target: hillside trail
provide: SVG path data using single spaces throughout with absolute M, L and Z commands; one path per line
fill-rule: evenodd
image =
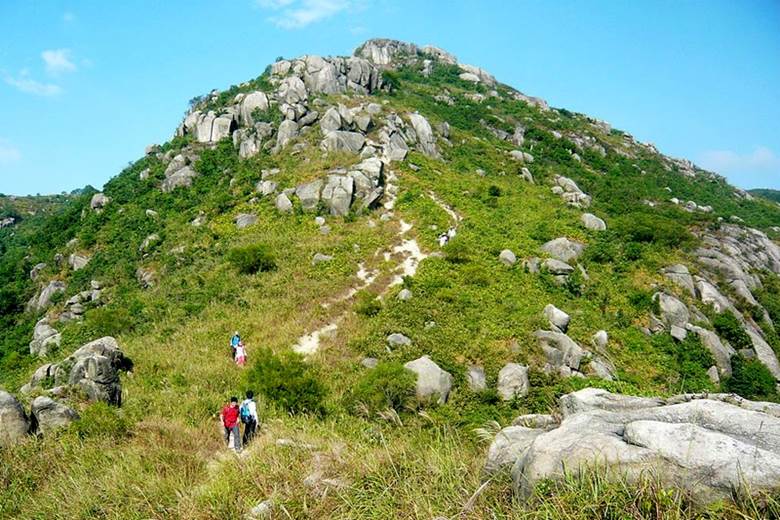
M 383 219 L 397 222 L 398 229 L 391 243 L 376 250 L 369 258 L 375 261 L 395 262 L 388 272 L 389 276 L 381 277 L 381 268 L 367 266 L 365 261 L 359 263 L 355 276 L 357 282 L 341 294 L 321 304 L 322 308 L 338 310 L 324 325 L 302 335 L 291 349 L 303 355 L 312 355 L 319 350 L 321 339 L 332 336 L 337 330 L 340 322 L 350 313 L 355 295 L 361 290 L 372 289 L 380 298 L 385 296 L 393 287 L 403 283 L 404 278 L 414 276 L 423 260 L 433 255 L 441 255 L 443 251 L 425 252 L 411 232 L 415 226 L 396 215 L 395 206 L 398 190 L 398 176 L 391 170 L 387 177 L 387 199 L 383 205 Z M 336 490 L 348 484 L 337 476 L 326 477 L 331 470 L 332 461 L 339 459 L 339 447 L 318 448 L 306 443 L 286 438 L 276 438 L 268 424 L 264 423 L 259 426 L 254 440 L 238 452 L 226 447 L 215 452 L 207 464 L 208 479 L 201 484 L 205 488 L 212 479 L 217 477 L 224 466 L 249 459 L 267 443 L 309 451 L 311 472 L 303 481 L 304 485 L 320 494 L 327 493 L 330 488 Z M 450 217 L 450 234 L 454 235 L 464 218 L 432 191 L 428 191 L 427 196 Z M 222 427 L 220 423 L 214 434 L 223 436 Z
M 415 275 L 421 262 L 433 254 L 441 254 L 441 252 L 428 253 L 423 251 L 416 238 L 410 234 L 415 225 L 401 218 L 397 218 L 398 230 L 395 235 L 393 243 L 375 250 L 371 258 L 375 260 L 381 257 L 386 262 L 397 262 L 389 271 L 392 276 L 389 280 L 380 280 L 381 269 L 368 267 L 365 262 L 360 262 L 355 276 L 358 282 L 341 295 L 321 304 L 326 310 L 338 304 L 350 303 L 359 291 L 371 289 L 382 299 L 392 287 L 402 284 L 405 277 L 411 277 Z M 310 332 L 304 333 L 292 347 L 293 351 L 305 355 L 312 355 L 319 350 L 321 339 L 331 337 L 335 334 L 341 321 L 351 312 L 351 306 L 346 304 L 346 308 L 330 317 L 325 324 Z M 392 170 L 388 172 L 386 192 L 389 196 L 383 205 L 385 212 L 382 217 L 391 220 L 396 220 L 395 209 L 398 190 L 398 175 Z M 462 217 L 432 191 L 428 191 L 428 196 L 436 204 L 451 218 L 449 233 L 454 237 Z

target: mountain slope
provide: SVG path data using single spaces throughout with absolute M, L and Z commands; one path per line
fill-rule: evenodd
M 776 202 L 780 202 L 780 191 L 776 190 L 768 189 L 754 189 L 749 191 L 751 194 L 765 198 Z
M 521 414 L 551 412 L 562 394 L 593 386 L 640 396 L 727 390 L 774 402 L 780 344 L 772 323 L 780 319 L 779 209 L 682 160 L 669 158 L 602 122 L 547 105 L 498 82 L 484 70 L 460 64 L 445 51 L 386 40 L 370 40 L 351 57 L 280 60 L 257 79 L 196 99 L 175 135 L 109 181 L 100 194 L 89 192 L 66 200 L 55 215 L 28 219 L 0 230 L 3 316 L 0 332 L 0 384 L 27 403 L 55 383 L 21 390 L 43 361 L 30 354 L 45 351 L 45 362 L 62 362 L 83 343 L 113 335 L 134 367 L 121 375 L 122 407 L 90 403 L 76 392 L 65 399 L 82 417 L 62 432 L 21 443 L 2 452 L 0 512 L 9 517 L 220 518 L 245 514 L 261 500 L 271 499 L 279 517 L 429 517 L 458 514 L 470 503 L 472 517 L 585 513 L 576 487 L 558 504 L 541 490 L 529 504 L 512 501 L 507 470 L 470 501 L 481 484 L 486 447 L 472 431 L 491 420 L 506 426 Z M 227 398 L 248 388 L 263 389 L 264 433 L 237 463 L 223 452 L 215 415 Z M 445 404 L 417 404 L 402 364 L 427 355 L 453 378 Z M 559 328 L 582 354 L 559 361 L 545 334 L 555 332 L 542 311 L 551 303 L 572 318 Z M 499 373 L 509 362 L 528 367 L 527 392 L 502 400 Z M 664 497 L 653 486 L 635 492 L 611 487 L 607 493 L 615 507 Z M 242 331 L 253 368 L 242 371 L 231 362 L 227 341 L 234 330 Z M 28 344 L 47 323 L 61 335 L 57 342 Z M 662 506 L 670 512 L 689 506 L 683 493 Z M 743 505 L 725 505 L 722 514 L 759 514 Z M 291 397 L 273 386 L 275 376 L 300 393 Z M 285 354 L 293 350 L 308 354 L 302 369 Z M 313 413 L 289 415 L 291 401 Z M 605 330 L 607 344 L 593 336 Z

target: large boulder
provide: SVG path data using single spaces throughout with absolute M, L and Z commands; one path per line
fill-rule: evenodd
M 75 410 L 48 397 L 44 396 L 39 396 L 34 399 L 31 408 L 31 413 L 34 418 L 37 431 L 45 435 L 51 432 L 61 428 L 67 427 L 70 423 L 79 418 L 78 414 Z
M 281 193 L 276 197 L 275 204 L 275 208 L 281 213 L 288 213 L 292 212 L 293 208 L 292 203 L 288 197 L 285 193 Z
M 515 462 L 528 448 L 536 438 L 546 430 L 513 425 L 505 428 L 498 432 L 492 442 L 489 448 L 486 462 L 484 468 L 484 472 L 489 475 L 494 474 L 504 468 L 512 466 Z
M 590 213 L 584 213 L 581 217 L 581 221 L 585 228 L 594 231 L 603 231 L 607 229 L 606 224 L 604 220 Z
M 439 153 L 436 147 L 436 139 L 430 124 L 426 118 L 418 113 L 413 113 L 408 116 L 412 126 L 416 134 L 418 144 L 422 153 L 430 157 L 437 158 L 439 157 Z
M 690 319 L 690 314 L 689 310 L 685 304 L 673 295 L 663 292 L 658 292 L 653 296 L 653 300 L 657 302 L 661 313 L 661 318 L 668 329 L 674 326 L 684 328 Z
M 66 285 L 64 282 L 57 280 L 53 280 L 48 283 L 41 291 L 38 295 L 34 297 L 28 302 L 27 307 L 30 310 L 34 312 L 40 312 L 52 305 L 51 301 L 55 294 L 62 293 L 66 291 Z
M 528 367 L 514 363 L 507 363 L 499 372 L 498 376 L 497 389 L 498 393 L 502 400 L 506 401 L 527 395 L 530 386 L 528 374 Z
M 576 182 L 569 178 L 557 174 L 554 178 L 554 183 L 553 192 L 559 194 L 566 203 L 574 207 L 583 208 L 589 207 L 592 201 L 591 197 L 582 191 L 576 183 Z
M 737 353 L 728 343 L 724 344 L 718 336 L 718 335 L 711 331 L 688 323 L 687 330 L 696 334 L 700 338 L 702 345 L 706 347 L 710 352 L 715 360 L 720 376 L 728 377 L 732 374 L 731 357 Z
M 544 317 L 548 320 L 552 329 L 557 332 L 566 333 L 570 320 L 570 316 L 565 312 L 552 305 L 551 303 L 544 307 L 543 313 Z
M 565 367 L 571 370 L 579 370 L 582 360 L 587 356 L 587 352 L 583 349 L 573 340 L 565 334 L 559 332 L 538 330 L 534 334 L 546 357 L 548 365 L 556 370 Z
M 139 267 L 136 271 L 136 278 L 138 282 L 143 288 L 147 288 L 151 287 L 155 284 L 156 280 L 156 276 L 154 270 L 150 268 Z
M 412 342 L 410 338 L 400 333 L 393 333 L 387 336 L 387 342 L 389 346 L 394 348 L 411 345 Z
M 33 340 L 29 343 L 30 354 L 34 356 L 45 357 L 48 353 L 51 347 L 59 346 L 61 341 L 61 334 L 50 325 L 47 318 L 43 318 L 36 323 L 33 333 Z
M 269 107 L 269 100 L 267 95 L 261 91 L 258 91 L 247 94 L 241 101 L 239 115 L 239 119 L 242 126 L 252 126 L 254 123 L 253 114 L 257 111 L 266 111 Z
M 343 125 L 342 119 L 337 108 L 335 107 L 330 107 L 324 114 L 320 121 L 320 125 L 323 135 L 327 135 L 329 132 L 341 130 Z
M 300 185 L 295 188 L 295 195 L 299 198 L 302 207 L 304 211 L 311 211 L 316 210 L 320 200 L 320 196 L 323 184 L 322 180 L 319 179 L 308 183 Z
M 776 440 L 780 434 L 780 407 L 769 403 L 756 403 L 720 394 L 687 395 L 663 399 L 629 397 L 589 388 L 561 397 L 563 420 L 559 427 L 540 434 L 524 449 L 515 450 L 512 473 L 516 491 L 522 497 L 528 497 L 541 479 L 561 479 L 565 473 L 577 473 L 598 464 L 607 479 L 637 481 L 652 473 L 665 487 L 685 489 L 704 503 L 731 498 L 734 489 L 748 489 L 752 492 L 770 491 L 780 487 L 780 446 Z
M 30 430 L 30 421 L 21 404 L 14 396 L 0 389 L 0 447 L 9 447 L 21 442 Z
M 484 369 L 480 366 L 473 365 L 468 367 L 466 375 L 467 382 L 470 389 L 475 392 L 481 392 L 487 389 L 486 377 Z
M 729 299 L 724 295 L 720 291 L 715 285 L 704 278 L 698 276 L 694 278 L 697 292 L 700 300 L 706 305 L 711 305 L 717 313 L 721 313 L 730 310 L 736 315 L 740 314 Z
M 567 263 L 578 258 L 585 249 L 585 245 L 579 242 L 571 240 L 565 237 L 560 237 L 544 244 L 541 249 L 553 258 Z
M 354 55 L 367 59 L 375 64 L 385 66 L 393 64 L 397 56 L 416 56 L 418 50 L 416 45 L 409 43 L 388 39 L 371 39 L 365 42 L 354 51 Z
M 663 269 L 662 272 L 666 278 L 687 291 L 691 296 L 695 296 L 696 292 L 693 279 L 687 266 L 680 264 L 674 264 Z
M 91 209 L 98 211 L 102 209 L 110 202 L 110 198 L 103 193 L 95 193 L 91 199 L 90 204 Z
M 365 138 L 361 133 L 346 131 L 333 131 L 326 134 L 322 142 L 321 147 L 324 151 L 344 151 L 354 153 L 359 153 L 365 142 Z
M 417 377 L 416 384 L 416 394 L 418 399 L 422 401 L 429 401 L 435 398 L 439 404 L 443 404 L 447 400 L 452 384 L 453 379 L 451 374 L 443 370 L 427 356 L 423 356 L 413 361 L 408 362 L 403 366 L 407 369 L 415 373 Z
M 90 259 L 88 256 L 83 255 L 76 253 L 72 253 L 74 254 L 69 255 L 68 262 L 71 268 L 75 271 L 77 271 L 85 267 L 88 263 Z
M 328 208 L 331 215 L 338 216 L 343 216 L 348 214 L 352 203 L 354 188 L 354 180 L 351 176 L 335 175 L 328 175 L 327 179 L 321 193 L 321 198 L 326 207 Z
M 179 187 L 191 187 L 194 178 L 197 177 L 197 172 L 190 166 L 185 166 L 166 176 L 161 185 L 161 190 L 166 193 L 168 193 Z
M 299 134 L 299 126 L 294 120 L 286 119 L 280 123 L 277 133 L 277 142 L 276 149 L 278 150 L 284 147 Z
M 54 370 L 54 382 L 56 386 L 69 385 L 78 388 L 84 392 L 91 401 L 101 401 L 117 406 L 121 405 L 121 387 L 119 374 L 121 370 L 128 370 L 132 368 L 132 362 L 124 355 L 115 339 L 107 336 L 83 345 L 70 356 L 58 364 Z
M 252 225 L 256 223 L 258 219 L 258 215 L 243 213 L 236 216 L 234 220 L 237 228 L 239 229 L 243 229 Z
M 507 266 L 511 266 L 515 264 L 517 260 L 516 256 L 510 249 L 505 249 L 500 252 L 499 257 L 499 261 L 503 264 Z

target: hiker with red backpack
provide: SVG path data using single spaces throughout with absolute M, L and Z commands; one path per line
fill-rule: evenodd
M 241 450 L 241 443 L 239 423 L 240 412 L 237 397 L 231 397 L 229 404 L 223 408 L 220 414 L 220 420 L 224 428 L 224 436 L 228 447 L 231 448 L 230 443 L 231 434 L 233 437 L 233 444 L 232 449 L 237 452 Z

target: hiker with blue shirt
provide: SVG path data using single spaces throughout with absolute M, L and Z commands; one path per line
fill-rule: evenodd
M 230 344 L 232 349 L 232 356 L 235 361 L 236 355 L 236 350 L 238 346 L 241 342 L 241 338 L 239 332 L 235 331 L 234 335 L 232 336 L 230 340 Z
M 246 393 L 246 399 L 241 404 L 239 411 L 240 421 L 244 423 L 243 444 L 244 446 L 254 437 L 259 421 L 256 404 L 253 398 L 254 396 L 253 391 L 249 390 Z

